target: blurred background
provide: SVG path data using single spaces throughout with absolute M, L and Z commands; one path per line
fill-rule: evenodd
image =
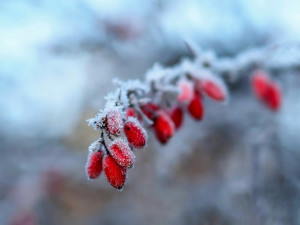
M 288 225 L 300 224 L 299 198 L 300 158 L 300 101 L 300 84 L 299 71 L 293 69 L 280 72 L 276 78 L 281 84 L 284 98 L 282 109 L 277 113 L 268 112 L 252 95 L 247 76 L 231 87 L 231 98 L 228 105 L 220 105 L 206 100 L 206 115 L 203 122 L 197 123 L 186 117 L 184 126 L 168 145 L 162 146 L 150 135 L 148 147 L 137 153 L 135 169 L 130 170 L 126 186 L 121 193 L 110 187 L 103 174 L 97 181 L 87 181 L 84 169 L 89 145 L 100 135 L 86 124 L 86 120 L 94 116 L 104 105 L 103 97 L 114 88 L 111 81 L 114 77 L 123 80 L 131 78 L 143 79 L 143 75 L 156 61 L 166 65 L 175 65 L 182 57 L 190 57 L 183 41 L 185 37 L 192 38 L 203 50 L 211 50 L 220 56 L 233 56 L 247 49 L 275 44 L 298 43 L 300 35 L 300 2 L 292 0 L 213 0 L 209 1 L 183 0 L 153 0 L 149 1 L 131 0 L 126 1 L 118 0 L 19 0 L 15 1 L 0 1 L 0 213 L 0 224 L 27 225 L 51 225 L 148 224 L 231 225 L 252 224 Z M 299 46 L 292 45 L 275 55 L 284 59 L 298 51 Z

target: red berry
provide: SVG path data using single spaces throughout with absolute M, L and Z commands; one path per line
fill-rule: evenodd
M 277 84 L 272 82 L 268 86 L 267 93 L 265 98 L 265 102 L 268 107 L 272 110 L 275 111 L 279 110 L 279 109 L 281 105 L 282 100 L 282 96 L 281 91 L 278 85 Z
M 197 120 L 201 120 L 203 118 L 204 112 L 204 107 L 202 101 L 202 99 L 199 93 L 197 92 L 195 92 L 194 97 L 190 102 L 188 106 L 188 110 L 190 114 L 193 118 Z
M 252 76 L 252 85 L 253 91 L 257 98 L 261 99 L 262 100 L 264 99 L 267 93 L 268 88 L 270 80 L 269 79 L 268 75 L 262 71 L 256 71 Z
M 146 131 L 143 128 L 138 121 L 134 118 L 129 118 L 127 122 L 125 122 L 124 129 L 125 134 L 130 145 L 131 146 L 134 148 L 138 148 L 138 149 L 142 148 L 146 145 L 147 137 Z
M 168 114 L 161 110 L 159 111 L 158 111 L 154 120 L 154 124 L 153 125 L 155 133 L 156 136 L 159 141 L 163 144 L 167 143 L 169 140 L 173 135 L 175 130 L 175 126 L 172 120 L 168 115 Z
M 102 170 L 102 163 L 103 157 L 104 155 L 102 151 L 99 151 L 95 152 L 90 152 L 88 158 L 86 166 L 86 172 L 89 179 L 94 179 L 98 178 L 101 174 Z
M 281 107 L 282 97 L 281 91 L 278 85 L 270 79 L 268 75 L 262 71 L 258 71 L 253 74 L 252 79 L 252 85 L 253 91 L 257 98 L 261 100 L 268 108 L 274 111 L 277 111 Z
M 105 159 L 104 157 L 104 162 L 103 167 L 104 165 L 104 171 L 108 181 L 112 186 L 118 189 L 122 189 L 124 185 L 126 180 L 127 168 L 125 167 L 120 166 L 113 158 L 111 155 L 106 155 Z
M 176 128 L 177 129 L 179 129 L 181 126 L 183 122 L 184 117 L 184 113 L 182 109 L 179 105 L 175 105 L 174 107 L 169 110 L 169 114 L 172 120 L 173 121 Z
M 137 120 L 142 121 L 142 119 L 141 115 L 138 114 L 136 110 L 130 107 L 129 106 L 126 110 L 126 118 L 128 119 L 129 117 L 133 117 L 139 119 Z
M 137 113 L 133 108 L 129 107 L 126 109 L 126 118 L 133 117 L 137 117 L 138 116 Z
M 160 107 L 154 103 L 150 102 L 149 103 L 142 105 L 141 108 L 142 112 L 150 119 L 153 120 L 154 116 L 155 116 L 155 112 L 160 109 Z
M 123 167 L 132 167 L 135 161 L 135 157 L 128 144 L 124 139 L 118 138 L 119 139 L 115 139 L 111 144 L 109 148 L 109 151 L 111 155 L 118 164 Z
M 223 86 L 222 86 L 216 82 L 212 80 L 208 79 L 204 79 L 200 81 L 200 90 L 202 90 L 206 95 L 214 100 L 219 101 L 224 101 L 226 97 L 226 92 Z
M 123 121 L 121 113 L 118 111 L 109 111 L 106 116 L 106 120 L 108 131 L 110 134 L 115 135 L 120 135 L 122 131 L 123 127 Z
M 180 92 L 178 96 L 177 95 L 177 100 L 180 102 L 189 101 L 193 98 L 194 92 L 194 90 L 193 83 L 189 81 L 185 80 L 180 80 L 182 81 L 179 81 L 178 85 L 180 89 Z

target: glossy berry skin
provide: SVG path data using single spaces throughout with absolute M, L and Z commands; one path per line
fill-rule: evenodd
M 143 148 L 146 144 L 147 138 L 146 131 L 145 131 L 137 120 L 132 118 L 129 118 L 129 120 L 125 122 L 124 127 L 124 132 L 131 147 L 139 149 Z
M 174 123 L 176 129 L 179 129 L 182 125 L 184 118 L 184 114 L 183 109 L 178 105 L 173 106 L 169 111 L 169 114 L 171 118 Z
M 253 91 L 257 98 L 264 100 L 266 97 L 270 80 L 267 74 L 262 71 L 258 71 L 254 73 L 252 77 L 252 85 Z
M 111 155 L 118 164 L 123 167 L 132 167 L 135 161 L 135 157 L 128 144 L 127 141 L 124 140 L 120 138 L 116 139 L 110 144 L 109 151 Z
M 194 97 L 189 103 L 188 106 L 188 110 L 190 114 L 194 119 L 198 120 L 202 120 L 204 113 L 204 108 L 201 95 L 197 92 L 195 92 Z
M 95 152 L 90 152 L 88 158 L 86 166 L 86 172 L 89 179 L 95 179 L 99 177 L 101 175 L 103 167 L 102 163 L 104 154 L 103 153 L 102 151 L 99 151 Z
M 207 96 L 216 101 L 224 101 L 226 97 L 226 93 L 224 89 L 221 85 L 216 82 L 213 81 L 208 79 L 204 79 L 200 81 L 200 87 L 201 91 L 205 93 Z
M 178 86 L 180 90 L 180 91 L 177 97 L 178 102 L 186 102 L 190 101 L 193 97 L 194 93 L 194 88 L 193 83 L 187 80 L 181 80 L 180 82 L 179 80 Z
M 121 113 L 118 111 L 111 111 L 107 113 L 106 118 L 106 122 L 108 130 L 109 133 L 116 136 L 120 135 L 122 131 L 123 127 L 123 121 Z
M 175 131 L 175 126 L 172 120 L 167 113 L 161 110 L 159 111 L 158 111 L 154 119 L 154 123 L 153 126 L 156 137 L 162 144 L 166 144 L 173 135 Z
M 109 183 L 114 187 L 118 189 L 122 189 L 124 185 L 126 180 L 127 168 L 125 167 L 120 166 L 113 158 L 111 155 L 106 155 L 103 162 L 104 170 L 106 177 Z
M 142 112 L 151 120 L 153 120 L 154 117 L 156 112 L 157 111 L 161 108 L 160 107 L 154 103 L 150 102 L 149 103 L 142 105 L 141 108 Z

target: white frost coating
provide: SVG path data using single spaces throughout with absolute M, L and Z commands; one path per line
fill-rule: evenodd
M 201 79 L 208 76 L 220 85 L 226 94 L 226 102 L 228 102 L 229 97 L 227 88 L 224 82 L 221 78 L 224 74 L 230 74 L 228 78 L 232 81 L 238 80 L 237 78 L 246 73 L 239 73 L 242 71 L 249 68 L 255 64 L 265 66 L 270 69 L 284 68 L 288 66 L 299 66 L 299 62 L 291 62 L 292 59 L 288 59 L 284 61 L 275 58 L 270 61 L 268 55 L 271 52 L 283 50 L 277 47 L 274 51 L 272 48 L 256 48 L 245 51 L 234 57 L 218 58 L 212 51 L 200 52 L 195 49 L 196 55 L 195 59 L 182 59 L 179 64 L 171 67 L 165 67 L 157 63 L 150 69 L 146 73 L 144 82 L 137 80 L 130 80 L 125 82 L 115 79 L 114 83 L 120 86 L 116 91 L 109 94 L 105 97 L 106 101 L 107 101 L 104 109 L 93 118 L 88 120 L 88 124 L 94 127 L 94 129 L 99 130 L 103 124 L 103 119 L 110 110 L 117 110 L 124 114 L 125 109 L 133 102 L 127 97 L 128 91 L 133 91 L 137 92 L 137 100 L 146 99 L 151 92 L 153 87 L 161 92 L 159 97 L 166 96 L 170 96 L 174 98 L 178 92 L 178 88 L 175 84 L 175 80 L 185 76 L 188 74 L 195 78 Z M 209 67 L 204 66 L 208 63 Z M 192 43 L 189 47 L 193 47 Z
M 135 156 L 131 150 L 127 141 L 123 138 L 117 138 L 110 144 L 109 149 L 110 153 L 119 165 L 126 167 L 130 166 L 131 167 L 135 162 Z
M 122 112 L 118 110 L 113 109 L 107 113 L 106 118 L 106 123 L 109 133 L 114 135 L 118 135 L 122 133 L 124 122 L 123 124 L 123 119 Z
M 98 139 L 98 140 L 94 142 L 90 145 L 88 149 L 90 153 L 98 151 L 101 149 L 101 145 L 102 145 L 100 141 L 100 139 Z
M 119 85 L 122 89 L 126 91 L 135 90 L 140 90 L 138 89 L 145 91 L 145 92 L 149 92 L 149 87 L 141 81 L 137 79 L 133 80 L 123 81 L 120 80 L 115 78 L 114 80 L 113 78 L 113 83 Z
M 183 79 L 180 79 L 177 85 L 179 86 L 180 91 L 178 97 L 177 95 L 177 99 L 181 102 L 185 101 L 187 102 L 193 99 L 194 95 L 194 84 L 190 81 L 189 81 L 185 78 L 181 78 Z
M 129 117 L 127 121 L 130 122 L 134 123 L 136 127 L 138 127 L 144 136 L 146 141 L 146 145 L 144 147 L 147 145 L 148 135 L 148 134 L 141 124 L 137 118 L 133 117 Z

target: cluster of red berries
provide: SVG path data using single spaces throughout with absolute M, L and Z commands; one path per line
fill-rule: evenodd
M 278 84 L 273 80 L 270 77 L 267 73 L 261 70 L 257 70 L 259 71 L 254 72 L 252 76 L 252 85 L 253 91 L 257 98 L 266 106 L 273 111 L 276 111 L 280 109 L 282 102 L 282 96 L 280 88 Z
M 147 118 L 153 121 L 153 123 L 150 127 L 153 131 L 158 141 L 163 144 L 167 143 L 177 130 L 182 126 L 184 118 L 184 112 L 187 111 L 192 118 L 196 120 L 202 120 L 204 115 L 203 94 L 217 101 L 223 101 L 227 98 L 227 93 L 224 87 L 220 81 L 213 79 L 201 79 L 191 80 L 183 79 L 177 82 L 177 85 L 180 91 L 177 96 L 177 99 L 171 103 L 163 105 L 169 105 L 169 107 L 164 107 L 160 104 L 157 104 L 153 102 L 150 102 L 141 106 L 141 110 L 143 114 L 147 116 Z M 132 114 L 137 115 L 136 111 Z M 134 109 L 130 109 L 130 113 L 131 111 Z
M 109 183 L 114 187 L 121 190 L 125 183 L 127 175 L 127 170 L 132 167 L 135 162 L 135 157 L 133 150 L 143 148 L 146 144 L 147 134 L 143 126 L 149 126 L 148 128 L 154 132 L 156 138 L 161 144 L 165 144 L 173 137 L 175 133 L 183 124 L 185 111 L 194 119 L 199 121 L 202 120 L 205 112 L 203 101 L 204 96 L 219 102 L 225 102 L 228 98 L 228 93 L 226 87 L 221 79 L 213 76 L 207 76 L 199 78 L 189 76 L 178 79 L 174 85 L 179 89 L 174 98 L 170 99 L 158 98 L 154 95 L 150 95 L 149 100 L 145 102 L 141 101 L 131 102 L 128 107 L 120 107 L 109 111 L 102 116 L 99 127 L 101 130 L 101 137 L 97 142 L 93 144 L 89 155 L 86 169 L 89 178 L 92 179 L 99 177 L 103 169 Z M 277 84 L 264 71 L 256 71 L 252 76 L 252 85 L 255 95 L 268 107 L 274 111 L 278 110 L 281 105 L 281 92 Z M 109 146 L 105 143 L 109 141 Z M 120 105 L 117 101 L 116 106 Z
M 125 183 L 128 169 L 133 167 L 135 160 L 135 156 L 133 152 L 134 149 L 141 149 L 146 145 L 147 135 L 145 131 L 137 119 L 130 116 L 124 119 L 121 112 L 117 110 L 109 111 L 105 118 L 102 131 L 102 137 L 95 143 L 93 148 L 90 151 L 86 167 L 87 176 L 91 179 L 95 179 L 99 177 L 103 169 L 109 183 L 114 187 L 121 190 Z M 106 133 L 111 144 L 108 147 L 104 138 L 103 132 Z

